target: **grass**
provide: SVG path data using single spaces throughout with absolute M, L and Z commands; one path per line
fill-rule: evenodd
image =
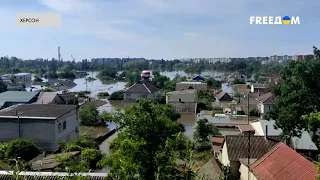
M 102 127 L 103 126 L 99 127 L 89 126 L 80 126 L 79 132 L 82 137 L 91 139 L 96 138 L 109 132 L 109 130 L 106 126 Z
M 213 156 L 211 149 L 207 150 L 201 151 L 194 151 L 194 155 L 193 153 L 194 159 L 194 164 L 192 168 L 195 172 L 196 171 L 203 167 Z

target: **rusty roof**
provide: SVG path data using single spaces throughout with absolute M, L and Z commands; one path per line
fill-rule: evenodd
M 254 128 L 249 124 L 245 124 L 243 125 L 239 125 L 238 127 L 241 132 L 254 131 Z
M 318 171 L 316 167 L 313 163 L 309 161 L 301 155 L 283 143 L 279 143 L 275 146 L 268 152 L 252 164 L 250 166 L 251 170 L 259 180 L 272 180 L 270 179 L 277 180 L 316 180 L 317 178 Z
M 248 158 L 248 151 L 249 137 L 247 136 L 227 135 L 225 137 L 225 142 L 227 146 L 229 160 L 232 161 L 239 161 L 239 158 Z M 267 152 L 275 145 L 280 141 L 280 137 L 278 136 L 268 136 L 267 138 L 264 136 L 251 136 L 250 139 L 250 158 L 259 158 L 265 154 Z
M 224 141 L 224 137 L 222 136 L 215 136 L 213 137 L 209 140 L 213 143 L 218 143 L 222 144 Z
M 259 97 L 259 101 L 262 103 L 267 104 L 275 104 L 275 100 L 273 94 L 270 92 L 263 94 Z

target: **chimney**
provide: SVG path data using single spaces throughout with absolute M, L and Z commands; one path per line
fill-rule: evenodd
M 265 134 L 265 138 L 269 137 L 268 136 L 268 125 L 265 126 L 266 129 Z

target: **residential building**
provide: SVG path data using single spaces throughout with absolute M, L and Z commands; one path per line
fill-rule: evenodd
M 195 78 L 194 76 L 192 80 L 195 81 L 205 81 L 205 79 L 203 77 L 199 76 L 195 76 Z
M 260 93 L 260 94 L 269 92 L 272 90 L 270 89 L 268 84 L 262 84 L 254 83 L 256 84 L 252 84 L 251 87 L 251 92 L 254 93 Z
M 6 108 L 17 104 L 30 104 L 36 102 L 38 98 L 39 94 L 39 92 L 20 91 L 5 91 L 7 92 L 0 93 L 0 109 Z
M 176 91 L 187 90 L 193 89 L 198 91 L 199 90 L 207 90 L 207 83 L 199 82 L 180 82 L 176 84 Z
M 17 82 L 31 82 L 31 77 L 32 77 L 31 73 L 18 73 L 13 75 L 13 79 Z
M 314 164 L 292 149 L 283 143 L 279 142 L 269 151 L 261 157 L 256 160 L 249 161 L 250 164 L 248 164 L 246 159 L 242 159 L 239 171 L 241 172 L 240 180 L 298 180 L 316 180 L 318 175 L 318 170 L 315 164 Z
M 221 103 L 225 102 L 229 102 L 233 101 L 233 98 L 227 93 L 223 91 L 220 91 L 216 96 L 216 101 L 219 102 L 223 102 Z
M 246 82 L 247 80 L 247 76 L 243 74 L 241 74 L 237 72 L 233 73 L 228 76 L 228 81 L 229 83 L 233 83 L 235 80 L 236 79 Z
M 221 152 L 222 154 L 222 149 L 224 141 L 224 136 L 215 136 L 211 138 L 210 141 L 212 146 L 212 150 L 214 154 L 214 157 L 217 159 L 221 159 L 222 157 Z
M 260 96 L 259 97 L 258 109 L 260 113 L 262 116 L 266 114 L 272 110 L 274 108 L 275 104 L 275 100 L 273 94 L 270 92 L 263 94 Z
M 191 90 L 174 91 L 166 93 L 166 103 L 177 102 L 183 103 L 186 102 L 197 102 L 197 91 L 193 89 L 189 89 Z
M 141 80 L 139 81 L 124 91 L 124 100 L 130 100 L 145 99 L 156 99 L 159 94 L 160 94 L 160 90 L 158 88 L 151 84 L 151 82 L 146 80 Z
M 48 179 L 52 180 L 71 179 L 70 174 L 71 173 L 65 172 L 43 172 L 35 171 L 37 172 L 31 171 L 23 171 L 16 173 L 18 172 L 10 171 L 0 171 L 0 179 L 3 180 L 12 179 L 12 177 L 14 174 L 17 178 L 27 180 L 48 180 Z M 78 176 L 83 176 L 84 179 L 91 180 L 104 180 L 107 178 L 108 174 L 109 173 L 86 173 L 83 172 L 79 173 L 75 173 L 71 175 Z
M 170 104 L 174 107 L 173 108 L 176 112 L 183 113 L 190 113 L 195 114 L 196 112 L 197 107 L 197 103 L 195 102 L 171 102 L 167 103 Z
M 248 159 L 257 159 L 264 155 L 267 152 L 275 145 L 280 141 L 280 137 L 278 136 L 253 136 L 249 138 L 248 136 L 228 135 L 226 135 L 222 150 L 222 153 L 220 161 L 223 166 L 225 166 L 230 167 L 230 171 L 233 179 L 239 179 L 240 177 L 239 169 L 240 167 L 240 160 L 244 158 Z M 249 147 L 250 147 L 250 151 L 249 152 Z M 250 142 L 250 146 L 249 145 Z
M 7 91 L 26 91 L 26 89 L 21 85 L 8 85 L 7 87 Z
M 66 104 L 65 100 L 56 92 L 40 92 L 39 95 L 38 100 L 33 104 Z
M 304 56 L 302 55 L 294 55 L 293 58 L 293 60 L 298 61 L 300 61 L 304 59 Z
M 318 149 L 314 142 L 313 142 L 311 137 L 309 133 L 306 131 L 302 131 L 301 137 L 293 137 L 291 138 L 292 144 L 295 149 L 301 153 L 302 153 L 311 158 L 314 158 L 318 151 Z M 260 120 L 258 121 L 252 122 L 251 125 L 255 130 L 255 135 L 260 136 L 280 136 L 282 132 L 281 128 L 276 129 L 275 126 L 275 121 L 273 120 Z
M 270 76 L 268 82 L 274 84 L 278 84 L 280 82 L 280 78 L 278 77 L 274 77 Z
M 17 104 L 19 105 L 12 106 L 5 109 L 0 110 L 0 142 L 5 142 L 13 140 L 19 138 L 28 139 L 32 141 L 39 147 L 45 151 L 51 152 L 56 151 L 59 147 L 59 142 L 67 142 L 79 136 L 79 124 L 78 113 L 79 107 L 76 105 L 67 105 L 45 104 Z

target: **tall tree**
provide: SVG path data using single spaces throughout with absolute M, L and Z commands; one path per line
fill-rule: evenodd
M 170 179 L 191 179 L 195 177 L 190 170 L 185 171 L 179 168 L 176 164 L 177 156 L 180 159 L 188 159 L 189 155 L 190 155 L 188 147 L 192 146 L 190 142 L 183 138 L 183 133 L 181 133 L 181 127 L 177 121 L 180 115 L 175 112 L 170 105 L 159 105 L 150 100 L 140 100 L 137 105 L 134 105 L 126 109 L 124 113 L 119 111 L 115 117 L 111 118 L 117 123 L 119 127 L 123 127 L 121 131 L 118 133 L 118 137 L 112 142 L 111 147 L 112 152 L 107 162 L 110 167 L 110 176 L 114 179 L 137 179 L 141 180 Z
M 307 128 L 307 121 L 302 118 L 303 115 L 307 115 L 313 112 L 316 112 L 320 110 L 320 62 L 314 59 L 307 61 L 292 61 L 287 64 L 284 68 L 281 74 L 281 83 L 274 88 L 274 93 L 276 100 L 276 106 L 270 113 L 270 117 L 276 120 L 276 127 L 281 128 L 283 132 L 282 134 L 285 140 L 290 144 L 291 137 L 295 136 L 299 137 L 301 136 L 301 132 Z

